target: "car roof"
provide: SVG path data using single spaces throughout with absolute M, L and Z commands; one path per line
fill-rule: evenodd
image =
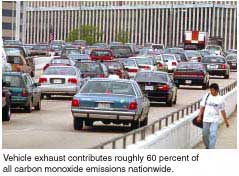
M 92 78 L 88 80 L 91 81 L 109 81 L 122 82 L 129 83 L 133 83 L 136 81 L 127 79 L 121 79 L 107 78 Z
M 169 75 L 168 74 L 167 72 L 159 71 L 145 70 L 143 70 L 137 73 L 157 73 Z

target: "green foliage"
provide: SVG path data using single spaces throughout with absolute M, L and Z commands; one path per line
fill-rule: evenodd
M 100 42 L 96 40 L 97 38 L 102 36 L 103 34 L 102 32 L 98 32 L 97 29 L 97 27 L 95 26 L 85 25 L 81 25 L 79 29 L 75 29 L 69 32 L 68 36 L 66 40 L 68 42 L 73 42 L 75 40 L 84 40 L 90 45 L 92 45 L 93 43 Z
M 130 34 L 128 32 L 124 31 L 121 30 L 117 35 L 117 40 L 116 41 L 124 43 L 128 43 L 130 38 Z

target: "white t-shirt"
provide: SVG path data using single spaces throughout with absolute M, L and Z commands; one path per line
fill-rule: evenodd
M 212 96 L 210 93 L 207 100 L 205 104 L 205 101 L 208 94 L 206 94 L 203 98 L 200 104 L 200 106 L 201 106 L 205 107 L 203 119 L 203 122 L 218 122 L 220 119 L 220 115 L 219 113 L 224 110 L 225 110 L 225 106 L 223 97 L 219 95 L 215 96 Z

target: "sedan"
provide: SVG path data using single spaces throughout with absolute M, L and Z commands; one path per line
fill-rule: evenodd
M 194 86 L 194 85 L 198 86 L 202 86 L 203 89 L 205 89 L 209 87 L 209 74 L 202 63 L 192 62 L 181 62 L 177 67 L 173 75 L 174 80 L 177 87 L 178 87 L 179 89 L 180 85 L 185 85 Z
M 95 78 L 88 81 L 81 89 L 78 94 L 74 96 L 72 101 L 71 110 L 73 118 L 74 129 L 79 130 L 83 128 L 84 121 L 86 126 L 92 126 L 94 121 L 100 121 L 106 124 L 110 123 L 127 125 L 130 124 L 132 129 L 147 125 L 148 120 L 148 116 L 150 104 L 148 99 L 142 93 L 138 84 L 134 80 L 112 79 L 101 79 Z
M 79 70 L 75 67 L 73 66 L 49 66 L 43 73 L 39 79 L 39 83 L 42 85 L 40 86 L 42 93 L 42 97 L 46 94 L 47 98 L 51 98 L 51 95 L 75 95 L 79 90 L 83 82 L 83 81 L 80 76 L 81 74 Z
M 140 71 L 147 70 L 156 71 L 158 70 L 158 66 L 155 58 L 151 56 L 139 56 L 135 57 L 130 57 L 131 59 L 135 59 L 135 60 L 137 64 L 140 69 Z
M 128 73 L 130 78 L 134 78 L 136 74 L 139 70 L 139 68 L 135 60 L 136 59 L 132 59 L 126 58 L 128 59 L 121 59 L 120 62 L 122 62 Z
M 177 88 L 174 83 L 172 79 L 169 77 L 168 73 L 164 72 L 156 71 L 143 71 L 136 74 L 135 81 L 140 85 L 141 89 L 151 102 L 165 102 L 168 106 L 172 106 L 172 104 L 176 104 L 177 98 Z
M 201 62 L 202 58 L 202 57 L 199 51 L 191 50 L 185 50 L 184 52 L 186 56 L 188 61 Z
M 223 76 L 224 76 L 225 79 L 229 79 L 230 71 L 230 67 L 227 62 L 225 58 L 226 57 L 220 56 L 208 56 L 203 58 L 202 62 L 209 73 L 210 75 Z
M 117 61 L 105 61 L 104 64 L 108 67 L 109 71 L 109 73 L 113 75 L 117 75 L 120 79 L 129 79 L 129 75 L 124 66 L 121 62 Z
M 226 59 L 229 65 L 230 65 L 230 69 L 237 70 L 237 54 L 230 54 L 226 56 Z
M 176 56 L 173 54 L 162 54 L 162 56 L 168 67 L 168 72 L 174 72 L 175 68 L 176 69 L 178 62 Z

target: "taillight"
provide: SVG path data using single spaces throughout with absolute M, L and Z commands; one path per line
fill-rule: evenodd
M 47 78 L 39 78 L 39 83 L 43 83 L 47 82 Z
M 159 67 L 163 67 L 163 64 L 162 63 L 158 63 L 158 64 Z
M 137 102 L 130 102 L 129 106 L 128 107 L 129 110 L 133 110 L 137 109 Z
M 99 74 L 98 77 L 101 78 L 105 78 L 105 75 L 103 74 Z
M 167 91 L 171 88 L 167 85 L 161 85 L 157 87 L 158 89 L 159 90 L 163 91 Z
M 138 69 L 128 69 L 128 72 L 136 72 L 134 73 L 138 72 Z
M 27 97 L 28 96 L 28 92 L 27 94 L 26 88 L 23 88 L 22 91 L 22 95 L 23 97 Z
M 226 69 L 226 64 L 222 64 L 221 67 L 222 69 Z
M 143 66 L 143 69 L 148 70 L 150 70 L 150 66 Z
M 79 107 L 80 103 L 81 102 L 77 99 L 73 99 L 71 105 L 71 106 L 75 107 Z
M 172 62 L 172 65 L 175 66 L 178 64 L 176 62 Z
M 68 83 L 77 84 L 77 79 L 75 78 L 69 78 L 68 81 Z

